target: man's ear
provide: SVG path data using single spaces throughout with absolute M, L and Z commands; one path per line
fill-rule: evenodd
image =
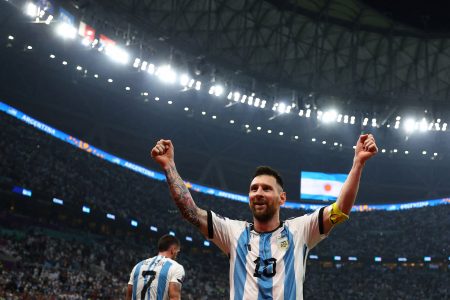
M 286 201 L 286 192 L 282 191 L 280 194 L 280 205 L 284 205 Z

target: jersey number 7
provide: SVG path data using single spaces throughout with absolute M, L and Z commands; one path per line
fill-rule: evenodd
M 146 293 L 150 286 L 152 282 L 155 278 L 156 276 L 156 272 L 152 270 L 148 271 L 143 271 L 142 274 L 143 277 L 150 276 L 150 277 L 147 282 L 143 287 L 141 294 L 141 300 L 145 300 L 145 297 Z

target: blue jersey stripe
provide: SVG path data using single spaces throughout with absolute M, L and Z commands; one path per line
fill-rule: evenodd
M 136 300 L 136 290 L 137 288 L 139 275 L 141 267 L 144 261 L 142 261 L 136 266 L 135 271 L 133 277 L 133 285 L 132 300 Z
M 260 271 L 267 272 L 269 274 L 276 270 L 270 270 L 267 268 L 274 268 L 274 265 L 268 263 L 266 260 L 272 258 L 271 249 L 271 241 L 272 233 L 265 233 L 260 235 L 259 248 L 260 267 Z M 272 277 L 265 276 L 264 272 L 258 279 L 258 300 L 267 299 L 273 299 L 273 282 Z
M 284 286 L 284 300 L 291 300 L 289 299 L 296 300 L 296 283 L 297 283 L 295 275 L 295 263 L 294 246 L 293 236 L 287 227 L 286 229 L 288 242 L 288 248 L 284 256 L 285 273 Z
M 157 300 L 163 300 L 164 298 L 165 292 L 164 294 L 167 284 L 167 279 L 169 270 L 172 264 L 170 261 L 166 261 L 163 265 L 158 278 L 157 295 Z
M 155 267 L 164 257 L 158 255 L 158 256 L 153 259 L 153 260 L 149 265 L 148 271 L 150 271 L 154 269 Z M 147 297 L 149 300 L 151 299 L 151 295 L 150 293 L 151 289 L 150 286 L 147 290 Z M 144 281 L 144 286 L 147 282 L 147 279 L 145 276 Z
M 246 278 L 246 257 L 248 253 L 247 250 L 247 245 L 250 241 L 249 230 L 244 230 L 241 234 L 239 238 L 237 243 L 236 254 L 236 258 L 234 268 L 234 276 L 233 280 L 234 286 L 234 300 L 242 300 L 243 298 L 245 284 Z

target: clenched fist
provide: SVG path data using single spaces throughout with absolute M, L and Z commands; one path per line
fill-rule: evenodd
M 359 160 L 362 163 L 364 163 L 370 158 L 377 154 L 378 150 L 375 140 L 372 134 L 365 134 L 360 136 L 357 142 L 355 150 L 355 160 Z
M 151 152 L 151 157 L 164 169 L 168 168 L 171 163 L 173 163 L 174 159 L 174 148 L 172 143 L 170 140 L 166 140 L 160 139 L 152 149 Z

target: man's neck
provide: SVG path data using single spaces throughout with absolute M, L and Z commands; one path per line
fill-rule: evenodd
M 266 222 L 261 222 L 254 218 L 253 220 L 254 222 L 254 230 L 261 233 L 266 232 L 271 232 L 278 228 L 280 225 L 281 224 L 279 218 L 274 218 Z

